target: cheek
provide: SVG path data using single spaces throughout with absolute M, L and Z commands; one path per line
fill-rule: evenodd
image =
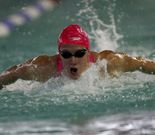
M 87 56 L 86 56 L 82 58 L 79 63 L 82 65 L 87 65 L 89 62 L 89 60 Z
M 65 68 L 66 66 L 70 65 L 70 64 L 69 60 L 62 60 L 62 63 Z

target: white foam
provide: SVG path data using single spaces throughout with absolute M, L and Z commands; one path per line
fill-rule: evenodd
M 39 89 L 42 85 L 43 84 L 35 81 L 27 81 L 19 79 L 14 83 L 6 86 L 5 89 L 10 90 L 8 91 L 13 91 L 17 90 L 24 91 L 26 92 L 31 91 L 35 89 Z

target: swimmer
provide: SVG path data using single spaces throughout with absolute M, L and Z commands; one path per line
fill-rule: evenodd
M 72 24 L 63 29 L 63 30 L 60 34 L 59 38 L 58 39 L 58 54 L 51 56 L 44 55 L 36 57 L 27 61 L 24 63 L 17 65 L 13 66 L 2 73 L 0 75 L 0 87 L 2 90 L 3 86 L 8 85 L 14 82 L 19 79 L 28 80 L 33 80 L 41 82 L 44 82 L 53 77 L 61 76 L 62 74 L 69 78 L 74 80 L 79 79 L 82 74 L 85 71 L 93 64 L 94 64 L 98 61 L 105 60 L 107 61 L 107 71 L 113 78 L 113 76 L 117 76 L 121 73 L 126 72 L 132 72 L 137 70 L 146 73 L 155 75 L 155 61 L 142 58 L 143 57 L 134 57 L 130 56 L 127 54 L 123 53 L 119 53 L 108 50 L 105 50 L 98 53 L 90 50 L 90 42 L 87 34 L 79 25 L 75 24 Z

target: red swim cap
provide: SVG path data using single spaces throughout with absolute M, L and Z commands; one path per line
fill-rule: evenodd
M 75 24 L 72 24 L 70 25 L 65 28 L 64 28 L 59 37 L 58 42 L 58 48 L 60 51 L 60 47 L 66 44 L 76 45 L 80 45 L 84 47 L 88 50 L 90 50 L 90 44 L 89 39 L 87 34 L 79 25 Z

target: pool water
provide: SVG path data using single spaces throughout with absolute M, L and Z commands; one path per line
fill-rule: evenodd
M 136 71 L 132 73 L 128 72 L 123 74 L 117 78 L 110 78 L 107 73 L 103 80 L 100 80 L 97 72 L 98 66 L 94 64 L 89 70 L 85 72 L 79 80 L 75 81 L 70 80 L 65 77 L 52 78 L 43 84 L 35 81 L 26 81 L 19 79 L 14 83 L 3 88 L 0 92 L 0 134 L 13 135 L 64 135 L 151 135 L 155 135 L 155 76 L 146 74 Z M 53 55 L 57 53 L 57 38 L 62 28 L 72 23 L 78 23 L 87 31 L 90 37 L 91 41 L 92 50 L 99 51 L 107 49 L 120 52 L 124 52 L 134 56 L 142 56 L 155 61 L 155 35 L 154 31 L 155 27 L 155 19 L 154 15 L 155 9 L 155 2 L 152 0 L 129 0 L 125 1 L 121 0 L 70 0 L 65 1 L 60 1 L 59 5 L 54 10 L 44 12 L 38 19 L 29 22 L 22 26 L 16 27 L 12 29 L 10 35 L 4 38 L 0 38 L 0 72 L 13 65 L 21 63 L 28 59 L 42 54 Z M 6 0 L 0 3 L 0 19 L 3 20 L 8 16 L 16 12 L 22 8 L 33 4 L 25 0 L 24 1 L 16 0 L 13 2 Z M 106 66 L 105 62 L 101 61 L 99 66 Z M 32 1 L 35 3 L 38 1 Z

